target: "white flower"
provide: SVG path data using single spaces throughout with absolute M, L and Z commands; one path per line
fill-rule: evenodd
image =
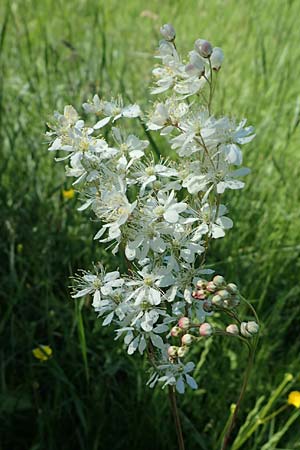
M 113 137 L 115 140 L 119 148 L 119 153 L 120 155 L 118 161 L 117 169 L 123 168 L 127 171 L 134 161 L 139 159 L 143 157 L 145 148 L 150 144 L 147 140 L 141 140 L 133 134 L 126 136 L 124 135 L 119 128 L 113 127 L 112 130 Z
M 170 194 L 163 192 L 158 192 L 157 199 L 157 206 L 154 207 L 153 211 L 153 217 L 157 220 L 163 219 L 167 222 L 172 224 L 178 222 L 181 217 L 180 214 L 187 209 L 187 204 L 183 202 L 177 202 L 176 200 L 174 190 Z M 149 213 L 149 206 L 148 211 Z
M 147 122 L 147 126 L 149 130 L 162 130 L 161 133 L 165 135 L 170 133 L 173 129 L 173 128 L 179 124 L 181 119 L 187 114 L 189 110 L 189 106 L 183 102 L 178 102 L 175 98 L 167 99 L 165 103 L 157 103 L 154 108 L 154 109 L 149 115 L 149 121 Z
M 103 101 L 97 100 L 97 105 L 99 105 L 98 111 L 95 106 L 95 112 L 99 113 L 105 116 L 104 118 L 100 120 L 92 127 L 96 130 L 103 128 L 106 125 L 112 120 L 114 122 L 122 117 L 129 118 L 136 118 L 140 116 L 141 112 L 140 107 L 136 104 L 129 105 L 127 106 L 123 106 L 123 101 L 121 97 L 116 98 L 118 99 L 113 99 L 109 102 L 110 101 Z M 89 105 L 84 103 L 85 110 L 89 112 L 91 111 L 91 107 L 86 105 Z
M 195 368 L 195 363 L 189 362 L 185 365 L 180 362 L 176 364 L 177 363 L 171 363 L 166 362 L 165 364 L 162 364 L 157 367 L 156 371 L 153 372 L 150 378 L 147 383 L 152 389 L 158 381 L 163 383 L 162 389 L 163 388 L 168 385 L 175 385 L 178 392 L 182 394 L 185 392 L 185 384 L 187 384 L 193 389 L 197 389 L 198 385 L 194 379 L 190 374 Z
M 101 301 L 105 298 L 114 294 L 115 288 L 119 288 L 123 286 L 124 280 L 120 276 L 118 271 L 109 272 L 105 274 L 104 270 L 102 266 L 100 266 L 100 271 L 96 269 L 96 274 L 89 272 L 83 271 L 83 275 L 75 277 L 76 283 L 77 285 L 74 292 L 72 295 L 73 298 L 79 298 L 88 295 L 93 295 L 93 300 L 92 307 L 97 308 L 101 305 Z
M 140 190 L 141 197 L 145 192 L 146 188 L 150 189 L 154 182 L 158 181 L 161 177 L 163 179 L 177 176 L 177 171 L 171 167 L 163 164 L 155 164 L 153 160 L 149 160 L 145 162 L 147 163 L 138 162 L 134 164 L 130 178 L 130 182 L 133 184 L 139 183 L 141 185 Z

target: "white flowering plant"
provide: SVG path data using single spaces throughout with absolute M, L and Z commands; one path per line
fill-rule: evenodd
M 222 204 L 222 197 L 225 191 L 243 189 L 243 178 L 250 170 L 242 166 L 242 147 L 255 137 L 253 127 L 247 126 L 245 119 L 237 122 L 232 117 L 217 117 L 212 111 L 216 80 L 224 59 L 223 50 L 199 38 L 185 60 L 180 56 L 175 43 L 175 29 L 168 23 L 161 28 L 162 37 L 156 57 L 159 62 L 153 70 L 154 84 L 150 92 L 161 97 L 150 105 L 150 110 L 145 114 L 138 104 L 124 105 L 121 97 L 105 100 L 95 95 L 91 101 L 83 104 L 84 121 L 73 106 L 65 106 L 63 114 L 56 112 L 49 128 L 50 151 L 63 154 L 56 160 L 67 162 L 66 175 L 75 178 L 74 184 L 82 199 L 81 211 L 89 208 L 99 225 L 94 237 L 115 255 L 123 253 L 128 263 L 128 271 L 122 274 L 116 269 L 109 273 L 101 263 L 96 264 L 92 272 L 83 271 L 75 277 L 72 295 L 75 299 L 91 294 L 93 307 L 104 327 L 113 323 L 117 339 L 122 338 L 129 354 L 146 354 L 151 365 L 150 379 L 147 384 L 152 387 L 159 383 L 168 387 L 173 395 L 175 386 L 179 393 L 184 393 L 186 385 L 197 390 L 197 383 L 193 376 L 194 362 L 189 360 L 190 348 L 199 341 L 220 334 L 239 339 L 252 349 L 255 345 L 259 324 L 253 307 L 254 320 L 242 321 L 237 312 L 240 302 L 244 300 L 234 283 L 227 283 L 223 276 L 214 274 L 212 269 L 205 267 L 207 251 L 212 240 L 221 238 L 234 226 L 226 205 Z M 164 136 L 170 147 L 170 157 L 164 158 L 152 153 L 147 140 L 127 132 L 127 120 L 142 120 L 149 132 Z M 232 323 L 219 329 L 211 323 L 215 312 L 222 312 Z

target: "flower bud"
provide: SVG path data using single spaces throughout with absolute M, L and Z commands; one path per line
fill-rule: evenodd
M 199 332 L 200 336 L 207 337 L 212 335 L 213 331 L 212 326 L 208 323 L 202 323 L 199 328 Z
M 188 317 L 181 317 L 178 322 L 178 326 L 183 330 L 187 330 L 188 329 L 190 325 L 190 321 Z
M 222 290 L 217 291 L 216 295 L 217 293 L 221 298 L 224 302 L 224 300 L 228 300 L 230 297 L 230 295 L 228 291 L 224 289 Z
M 259 330 L 259 325 L 254 321 L 249 321 L 247 324 L 247 329 L 253 336 L 253 334 L 257 334 Z
M 183 346 L 178 348 L 178 352 L 177 353 L 179 358 L 182 358 L 188 353 L 189 349 L 187 346 Z
M 194 336 L 190 334 L 187 334 L 183 335 L 181 339 L 182 345 L 191 345 L 194 339 Z
M 213 310 L 212 305 L 212 304 L 209 300 L 205 300 L 203 303 L 203 310 L 206 312 L 211 312 Z
M 201 39 L 197 39 L 195 42 L 194 47 L 197 52 L 204 58 L 207 58 L 211 56 L 213 49 L 211 44 L 209 41 Z
M 235 324 L 231 324 L 226 327 L 226 332 L 234 335 L 238 335 L 239 333 L 239 329 L 237 325 Z
M 200 289 L 197 291 L 196 292 L 195 298 L 199 300 L 204 300 L 206 297 L 205 291 L 202 289 Z
M 233 283 L 229 283 L 226 287 L 226 288 L 230 293 L 234 294 L 238 293 L 238 289 L 237 285 Z
M 225 284 L 225 280 L 223 276 L 219 275 L 215 275 L 217 276 L 214 276 L 213 280 L 212 280 L 214 284 L 218 287 L 220 287 L 224 285 Z
M 251 321 L 249 322 L 242 322 L 241 325 L 241 334 L 246 337 L 251 337 L 259 331 L 259 326 L 255 321 Z
M 173 41 L 175 38 L 176 37 L 176 33 L 174 27 L 170 24 L 165 24 L 160 28 L 160 32 L 163 37 L 166 41 Z
M 222 304 L 222 299 L 220 295 L 217 294 L 213 296 L 211 300 L 212 304 L 215 306 L 221 306 Z
M 196 284 L 197 288 L 201 289 L 205 289 L 207 285 L 207 281 L 203 279 L 199 279 L 201 280 L 198 280 Z
M 236 307 L 239 306 L 240 302 L 240 298 L 237 296 L 235 296 L 231 298 L 230 302 L 232 307 Z
M 169 357 L 173 359 L 177 357 L 178 353 L 178 347 L 176 346 L 170 346 L 167 351 Z
M 220 69 L 224 59 L 224 54 L 221 48 L 215 47 L 212 52 L 211 57 L 210 59 L 213 70 L 217 71 Z
M 217 286 L 211 281 L 207 283 L 206 289 L 210 292 L 215 292 L 217 288 Z
M 170 334 L 171 334 L 172 337 L 176 337 L 180 336 L 180 335 L 182 332 L 181 328 L 177 326 L 174 326 L 171 330 Z

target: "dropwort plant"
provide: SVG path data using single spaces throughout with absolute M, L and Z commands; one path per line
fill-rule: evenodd
M 152 388 L 158 383 L 168 386 L 180 448 L 184 446 L 174 389 L 183 394 L 187 385 L 197 390 L 197 383 L 193 376 L 195 365 L 190 354 L 199 341 L 220 335 L 238 339 L 248 347 L 250 356 L 241 394 L 223 439 L 222 449 L 227 448 L 238 409 L 246 387 L 259 328 L 257 316 L 250 304 L 254 320 L 242 321 L 237 313 L 239 304 L 246 301 L 240 294 L 237 286 L 204 265 L 211 240 L 223 238 L 234 222 L 228 217 L 228 209 L 222 202 L 224 191 L 243 189 L 244 183 L 241 178 L 249 173 L 249 169 L 241 167 L 243 158 L 241 146 L 251 141 L 255 135 L 251 126 L 246 126 L 246 119 L 237 122 L 231 117 L 216 117 L 212 111 L 216 80 L 224 59 L 223 51 L 206 40 L 197 39 L 186 60 L 182 59 L 175 44 L 175 31 L 172 25 L 166 23 L 161 29 L 162 37 L 156 57 L 160 63 L 153 69 L 154 85 L 151 91 L 152 95 L 161 95 L 161 99 L 150 105 L 150 111 L 145 115 L 137 104 L 124 104 L 121 97 L 104 100 L 95 95 L 91 101 L 83 104 L 85 122 L 72 106 L 65 106 L 63 114 L 56 112 L 47 134 L 51 142 L 48 150 L 66 153 L 57 161 L 67 161 L 66 175 L 76 179 L 72 186 L 80 193 L 82 204 L 78 210 L 90 209 L 100 228 L 93 238 L 107 245 L 113 255 L 123 252 L 128 264 L 127 273 L 121 274 L 117 269 L 109 273 L 101 263 L 95 265 L 93 271 L 82 271 L 76 276 L 72 295 L 75 299 L 89 295 L 93 297 L 92 305 L 104 327 L 112 323 L 116 330 L 116 339 L 122 338 L 129 354 L 147 354 L 152 371 L 147 384 Z M 170 146 L 170 157 L 158 159 L 148 148 L 149 142 L 128 131 L 128 120 L 141 119 L 149 131 L 164 135 Z M 217 312 L 230 320 L 228 325 L 216 326 L 213 315 Z

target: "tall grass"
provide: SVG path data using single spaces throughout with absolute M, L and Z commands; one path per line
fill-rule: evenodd
M 69 102 L 78 107 L 86 98 L 97 92 L 108 97 L 119 92 L 143 104 L 149 95 L 147 87 L 160 24 L 169 21 L 174 23 L 183 52 L 192 46 L 191 36 L 198 34 L 223 47 L 226 57 L 218 85 L 220 103 L 214 105 L 214 111 L 249 117 L 257 132 L 257 137 L 245 153 L 245 163 L 252 168 L 244 194 L 235 193 L 230 213 L 236 226 L 222 242 L 214 244 L 208 262 L 228 279 L 237 281 L 243 293 L 256 307 L 264 325 L 256 361 L 239 424 L 247 423 L 237 439 L 245 450 L 300 449 L 299 417 L 292 407 L 258 427 L 247 437 L 262 408 L 273 398 L 271 412 L 285 403 L 289 389 L 300 389 L 299 293 L 300 243 L 299 210 L 300 141 L 299 136 L 300 92 L 299 2 L 272 0 L 228 1 L 170 0 L 141 2 L 137 0 L 117 1 L 3 0 L 0 4 L 0 187 L 1 311 L 0 321 L 1 343 L 0 450 L 108 449 L 175 449 L 176 442 L 166 393 L 160 390 L 150 391 L 144 386 L 147 375 L 143 361 L 124 354 L 121 343 L 113 342 L 111 331 L 101 329 L 88 303 L 81 304 L 70 301 L 67 287 L 73 271 L 99 259 L 115 268 L 119 261 L 111 261 L 91 239 L 96 227 L 84 214 L 75 212 L 77 200 L 64 200 L 60 192 L 69 185 L 64 182 L 63 166 L 59 171 L 47 154 L 43 133 L 51 112 Z M 238 393 L 246 358 L 239 346 L 217 339 L 207 342 L 201 352 L 198 368 L 199 391 L 179 399 L 188 449 L 214 450 Z M 49 344 L 53 349 L 53 358 L 43 363 L 34 359 L 30 351 L 39 344 Z M 280 384 L 287 371 L 295 376 L 274 399 L 271 394 Z M 162 139 L 152 143 L 165 156 L 169 150 Z

